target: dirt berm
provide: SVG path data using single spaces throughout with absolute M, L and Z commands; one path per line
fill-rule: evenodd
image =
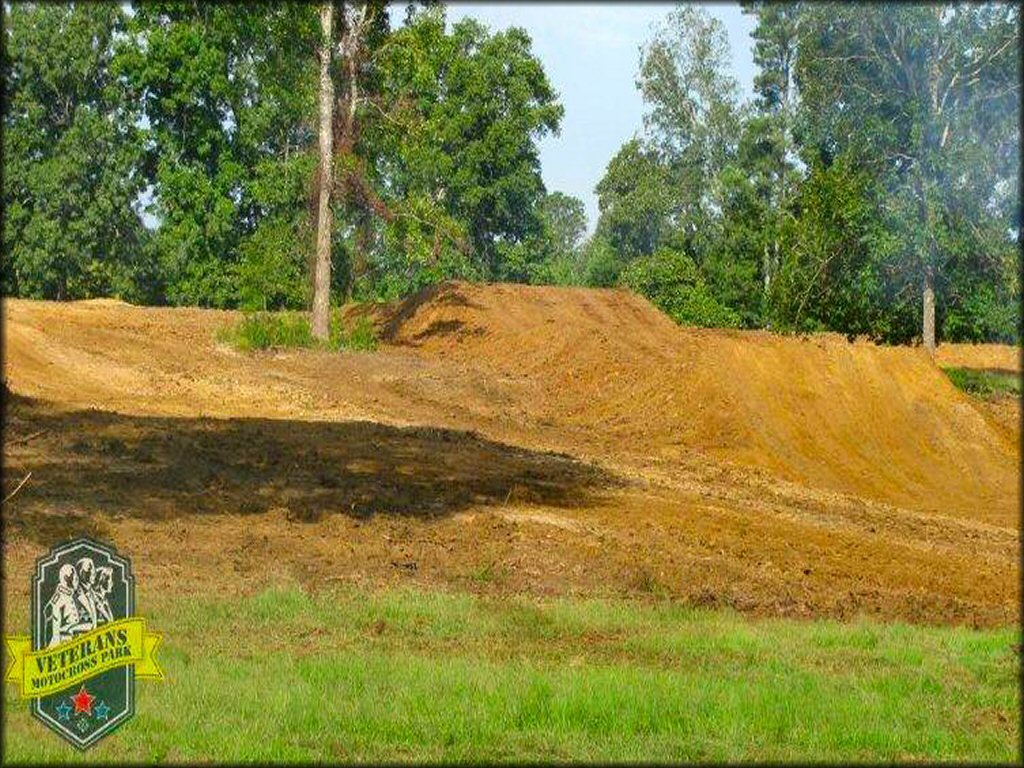
M 62 537 L 84 533 L 112 540 L 131 556 L 145 588 L 227 593 L 260 589 L 269 579 L 292 578 L 316 588 L 338 580 L 413 581 L 485 592 L 664 596 L 758 614 L 850 617 L 864 614 L 915 621 L 999 624 L 1019 620 L 1018 431 L 1014 420 L 959 391 L 921 349 L 882 347 L 827 334 L 798 338 L 767 333 L 680 328 L 642 299 L 622 291 L 452 283 L 434 287 L 399 304 L 368 309 L 379 324 L 383 345 L 373 354 L 290 349 L 245 355 L 216 340 L 216 332 L 239 314 L 197 309 L 141 308 L 117 302 L 4 301 L 5 494 L 33 473 L 4 510 L 8 588 L 26 591 L 34 558 Z M 980 348 L 969 351 L 978 361 L 1009 354 Z
M 412 298 L 390 317 L 386 336 L 394 343 L 413 345 L 430 354 L 490 366 L 499 376 L 522 377 L 542 383 L 543 391 L 536 405 L 547 420 L 599 427 L 624 448 L 667 455 L 681 451 L 699 451 L 720 460 L 760 467 L 789 480 L 816 487 L 827 487 L 919 509 L 1004 521 L 1016 505 L 1017 459 L 1014 437 L 997 428 L 946 377 L 923 349 L 879 346 L 829 333 L 794 339 L 765 332 L 709 330 L 679 327 L 645 300 L 624 291 L 446 284 Z

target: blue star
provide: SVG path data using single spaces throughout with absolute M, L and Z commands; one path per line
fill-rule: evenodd
M 111 708 L 107 705 L 106 705 L 105 701 L 101 701 L 95 709 L 95 718 L 103 720 L 107 720 Z
M 70 715 L 72 707 L 65 698 L 60 705 L 55 708 L 58 714 L 59 720 L 64 721 L 70 720 Z

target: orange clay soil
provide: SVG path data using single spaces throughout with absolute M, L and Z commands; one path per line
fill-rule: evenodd
M 994 344 L 940 344 L 936 351 L 936 363 L 943 367 L 959 367 L 1021 373 L 1021 349 L 1010 345 Z
M 447 284 L 371 312 L 384 341 L 379 352 L 363 354 L 297 350 L 245 355 L 215 342 L 215 331 L 238 316 L 210 310 L 138 308 L 110 301 L 63 304 L 5 301 L 6 493 L 30 470 L 33 476 L 4 509 L 8 596 L 25 598 L 33 559 L 55 541 L 82 532 L 109 539 L 134 559 L 142 600 L 147 592 L 222 594 L 253 591 L 278 578 L 296 579 L 314 588 L 337 582 L 411 582 L 498 593 L 664 596 L 761 615 L 853 617 L 863 615 L 930 623 L 1003 624 L 1019 621 L 1018 432 L 1004 414 L 959 392 L 921 349 L 880 347 L 827 334 L 795 339 L 770 333 L 681 329 L 639 297 L 623 292 L 524 286 Z

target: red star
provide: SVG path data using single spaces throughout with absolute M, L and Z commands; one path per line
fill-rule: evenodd
M 74 714 L 84 713 L 88 715 L 92 715 L 91 708 L 95 697 L 89 694 L 84 685 L 83 685 L 79 693 L 71 698 L 75 708 Z

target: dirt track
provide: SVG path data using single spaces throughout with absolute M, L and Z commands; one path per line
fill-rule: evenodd
M 795 339 L 764 333 L 680 329 L 640 299 L 622 292 L 526 287 L 448 285 L 376 314 L 388 343 L 376 354 L 337 354 L 303 351 L 246 356 L 215 344 L 213 332 L 233 314 L 189 309 L 141 309 L 113 302 L 5 302 L 5 376 L 9 389 L 5 488 L 31 470 L 33 478 L 8 506 L 6 553 L 11 589 L 26 590 L 31 560 L 46 546 L 69 533 L 90 532 L 113 540 L 134 558 L 143 588 L 226 592 L 254 589 L 279 573 L 313 585 L 338 580 L 413 580 L 490 591 L 660 594 L 762 614 L 853 616 L 860 613 L 918 621 L 999 624 L 1018 620 L 1018 430 L 1006 407 L 978 403 L 955 389 L 922 350 L 882 348 L 829 335 Z

